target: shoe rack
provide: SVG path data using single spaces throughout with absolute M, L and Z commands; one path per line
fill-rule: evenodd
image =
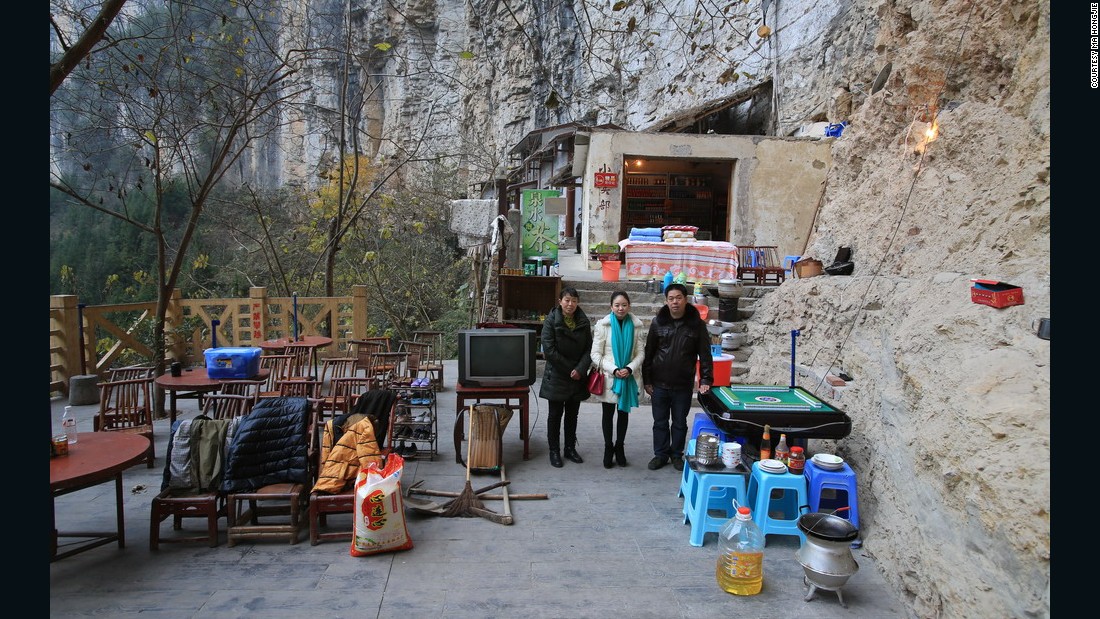
M 438 422 L 435 391 L 427 378 L 422 381 L 414 381 L 410 384 L 395 386 L 399 398 L 393 412 L 393 417 L 390 422 L 393 429 L 392 444 L 395 452 L 403 456 L 406 460 L 415 459 L 433 460 L 438 451 Z

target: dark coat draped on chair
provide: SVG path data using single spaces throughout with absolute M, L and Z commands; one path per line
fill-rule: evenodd
M 293 482 L 305 484 L 309 483 L 307 427 L 309 418 L 309 404 L 307 398 L 295 397 L 261 399 L 247 416 L 241 419 L 228 449 L 223 480 L 223 492 L 230 493 L 254 490 L 269 484 Z

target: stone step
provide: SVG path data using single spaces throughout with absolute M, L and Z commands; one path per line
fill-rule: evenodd
M 664 304 L 664 299 L 662 293 L 646 292 L 644 281 L 563 280 L 563 286 L 571 286 L 576 288 L 582 299 L 582 305 L 591 317 L 602 316 L 610 302 L 610 293 L 616 290 L 624 290 L 631 296 L 632 312 L 642 320 L 643 325 L 647 330 L 652 319 Z M 727 330 L 737 333 L 746 333 L 748 329 L 747 320 L 754 315 L 757 302 L 777 287 L 769 286 L 744 285 L 742 296 L 738 300 L 738 318 Z M 751 344 L 744 343 L 737 350 L 723 352 L 734 356 L 730 371 L 730 384 L 742 384 L 750 369 Z M 719 307 L 719 299 L 708 294 L 706 298 L 710 318 L 717 318 Z M 718 336 L 713 336 L 713 341 L 718 344 Z

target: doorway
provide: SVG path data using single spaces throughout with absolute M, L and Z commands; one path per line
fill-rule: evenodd
M 728 240 L 730 219 L 730 192 L 734 161 L 679 158 L 666 158 L 624 154 L 620 230 L 620 239 L 627 239 L 632 228 L 658 228 L 671 225 L 697 226 L 696 239 L 722 241 Z

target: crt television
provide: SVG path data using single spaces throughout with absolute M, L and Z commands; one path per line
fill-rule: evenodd
M 536 332 L 530 329 L 518 328 L 487 328 L 457 331 L 458 357 L 458 383 L 466 387 L 504 387 L 529 386 L 535 382 L 536 352 Z

